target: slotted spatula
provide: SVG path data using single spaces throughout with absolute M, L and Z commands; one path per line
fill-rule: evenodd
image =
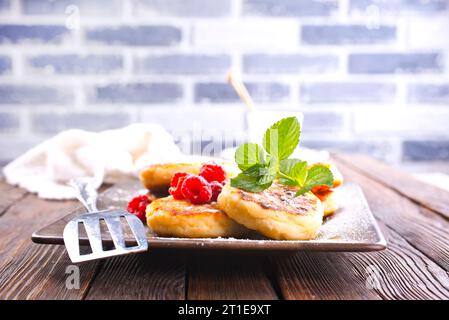
M 93 185 L 91 178 L 80 178 L 72 180 L 69 184 L 77 191 L 76 197 L 84 206 L 89 212 L 72 219 L 65 227 L 63 233 L 64 242 L 70 258 L 73 263 L 81 262 L 109 257 L 126 254 L 146 251 L 148 247 L 145 228 L 139 218 L 123 210 L 107 210 L 99 211 L 96 205 L 97 197 L 97 193 Z M 80 254 L 79 237 L 79 226 L 80 222 L 84 225 L 89 241 L 92 252 L 87 254 Z M 100 225 L 100 220 L 104 220 L 114 244 L 115 248 L 110 250 L 104 250 L 102 240 Z M 130 247 L 126 247 L 121 221 L 123 217 L 126 220 L 138 245 Z

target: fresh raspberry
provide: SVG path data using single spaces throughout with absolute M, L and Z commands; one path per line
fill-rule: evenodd
M 211 202 L 212 201 L 217 201 L 217 199 L 222 190 L 223 186 L 222 184 L 216 181 L 214 181 L 210 183 L 211 188 L 212 192 Z
M 223 167 L 213 162 L 212 162 L 204 164 L 201 168 L 199 175 L 206 179 L 209 183 L 210 182 L 216 181 L 222 183 L 226 180 L 226 173 Z
M 173 177 L 171 181 L 170 187 L 176 187 L 178 186 L 178 182 L 180 178 L 183 178 L 190 174 L 186 172 L 176 172 Z
M 128 212 L 135 215 L 141 220 L 145 223 L 145 213 L 147 205 L 151 203 L 150 199 L 145 195 L 139 195 L 141 196 L 137 196 L 131 200 L 128 204 L 127 208 Z
M 182 195 L 181 188 L 182 184 L 186 177 L 190 176 L 191 175 L 185 172 L 177 172 L 173 177 L 170 185 L 169 192 L 173 197 L 174 199 L 179 200 L 183 200 L 184 198 L 183 193 Z
M 202 204 L 210 202 L 212 195 L 212 191 L 211 187 L 207 181 L 203 177 L 191 175 L 185 178 L 182 184 L 181 191 L 184 197 L 189 200 L 193 204 Z

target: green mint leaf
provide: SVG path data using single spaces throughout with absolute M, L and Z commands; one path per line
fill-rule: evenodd
M 318 186 L 327 186 L 332 187 L 333 183 L 333 175 L 329 168 L 323 165 L 314 165 L 307 171 L 307 177 L 304 184 L 296 194 L 298 196 L 310 191 L 313 187 Z
M 279 164 L 279 171 L 284 174 L 289 175 L 293 167 L 298 163 L 304 162 L 302 160 L 298 159 L 283 159 L 285 160 L 281 160 Z
M 324 185 L 331 187 L 332 187 L 333 183 L 333 175 L 330 169 L 325 165 L 320 164 L 316 164 L 311 166 L 308 171 L 307 182 L 308 183 L 313 183 L 317 186 Z
M 307 162 L 299 159 L 285 159 L 280 161 L 279 168 L 280 183 L 295 186 L 299 185 L 299 187 L 303 185 L 307 176 Z
M 279 182 L 284 185 L 292 186 L 296 186 L 298 185 L 297 181 L 291 179 L 287 177 L 281 177 L 280 179 L 279 177 Z
M 292 168 L 290 172 L 290 176 L 300 185 L 304 185 L 306 180 L 308 177 L 307 163 L 306 161 L 302 161 L 295 164 L 293 168 Z
M 271 161 L 267 164 L 257 164 L 243 171 L 242 173 L 246 176 L 254 177 L 258 183 L 262 185 L 270 183 L 271 184 L 274 180 L 276 178 L 277 170 L 276 163 L 275 161 Z
M 262 174 L 258 181 L 260 185 L 261 183 L 262 185 L 266 184 L 270 184 L 273 182 L 277 175 L 277 169 L 278 163 L 277 165 L 277 160 L 275 157 L 271 157 L 268 164 L 261 170 L 261 174 Z
M 271 184 L 272 183 L 266 184 L 260 184 L 257 177 L 250 176 L 243 174 L 245 173 L 240 173 L 239 175 L 231 179 L 231 183 L 230 181 L 231 186 L 251 192 L 260 192 L 268 188 Z
M 265 159 L 264 152 L 263 148 L 257 144 L 253 143 L 247 143 L 240 145 L 237 149 L 235 153 L 235 160 L 239 168 L 243 171 L 255 165 L 260 163 L 264 163 Z
M 300 125 L 296 117 L 289 117 L 282 119 L 271 126 L 265 133 L 263 140 L 263 145 L 266 151 L 271 155 L 276 157 L 277 159 L 282 160 L 288 158 L 293 152 L 297 146 L 299 142 L 300 132 Z
M 297 197 L 302 195 L 310 191 L 313 187 L 309 187 L 311 188 L 305 186 L 301 188 L 296 192 L 295 196 Z
M 245 175 L 253 177 L 258 178 L 264 174 L 266 165 L 262 164 L 256 164 L 244 170 L 242 173 Z

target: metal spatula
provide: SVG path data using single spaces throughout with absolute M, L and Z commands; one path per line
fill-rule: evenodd
M 64 242 L 70 258 L 73 263 L 99 259 L 114 256 L 146 251 L 148 247 L 145 228 L 139 218 L 123 210 L 107 210 L 99 211 L 96 206 L 97 197 L 97 193 L 90 178 L 81 178 L 73 180 L 69 183 L 77 192 L 77 198 L 84 206 L 89 211 L 73 219 L 65 226 L 63 234 Z M 92 252 L 87 254 L 80 254 L 79 237 L 79 226 L 80 222 L 84 225 L 89 241 Z M 110 250 L 104 250 L 103 248 L 100 225 L 100 220 L 104 220 L 114 244 L 115 248 Z M 126 247 L 123 231 L 121 223 L 121 218 L 125 218 L 135 238 L 137 245 L 132 247 Z

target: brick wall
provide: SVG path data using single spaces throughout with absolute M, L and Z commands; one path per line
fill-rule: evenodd
M 223 136 L 232 143 L 245 139 L 245 108 L 225 81 L 224 74 L 230 66 L 241 68 L 244 80 L 260 109 L 300 110 L 305 113 L 303 144 L 310 146 L 364 152 L 394 163 L 446 165 L 449 161 L 449 0 L 122 0 L 0 0 L 0 161 L 4 162 L 18 155 L 29 147 L 61 130 L 73 127 L 98 130 L 123 126 L 136 121 L 160 123 L 173 132 L 184 149 L 194 140 L 210 141 Z

